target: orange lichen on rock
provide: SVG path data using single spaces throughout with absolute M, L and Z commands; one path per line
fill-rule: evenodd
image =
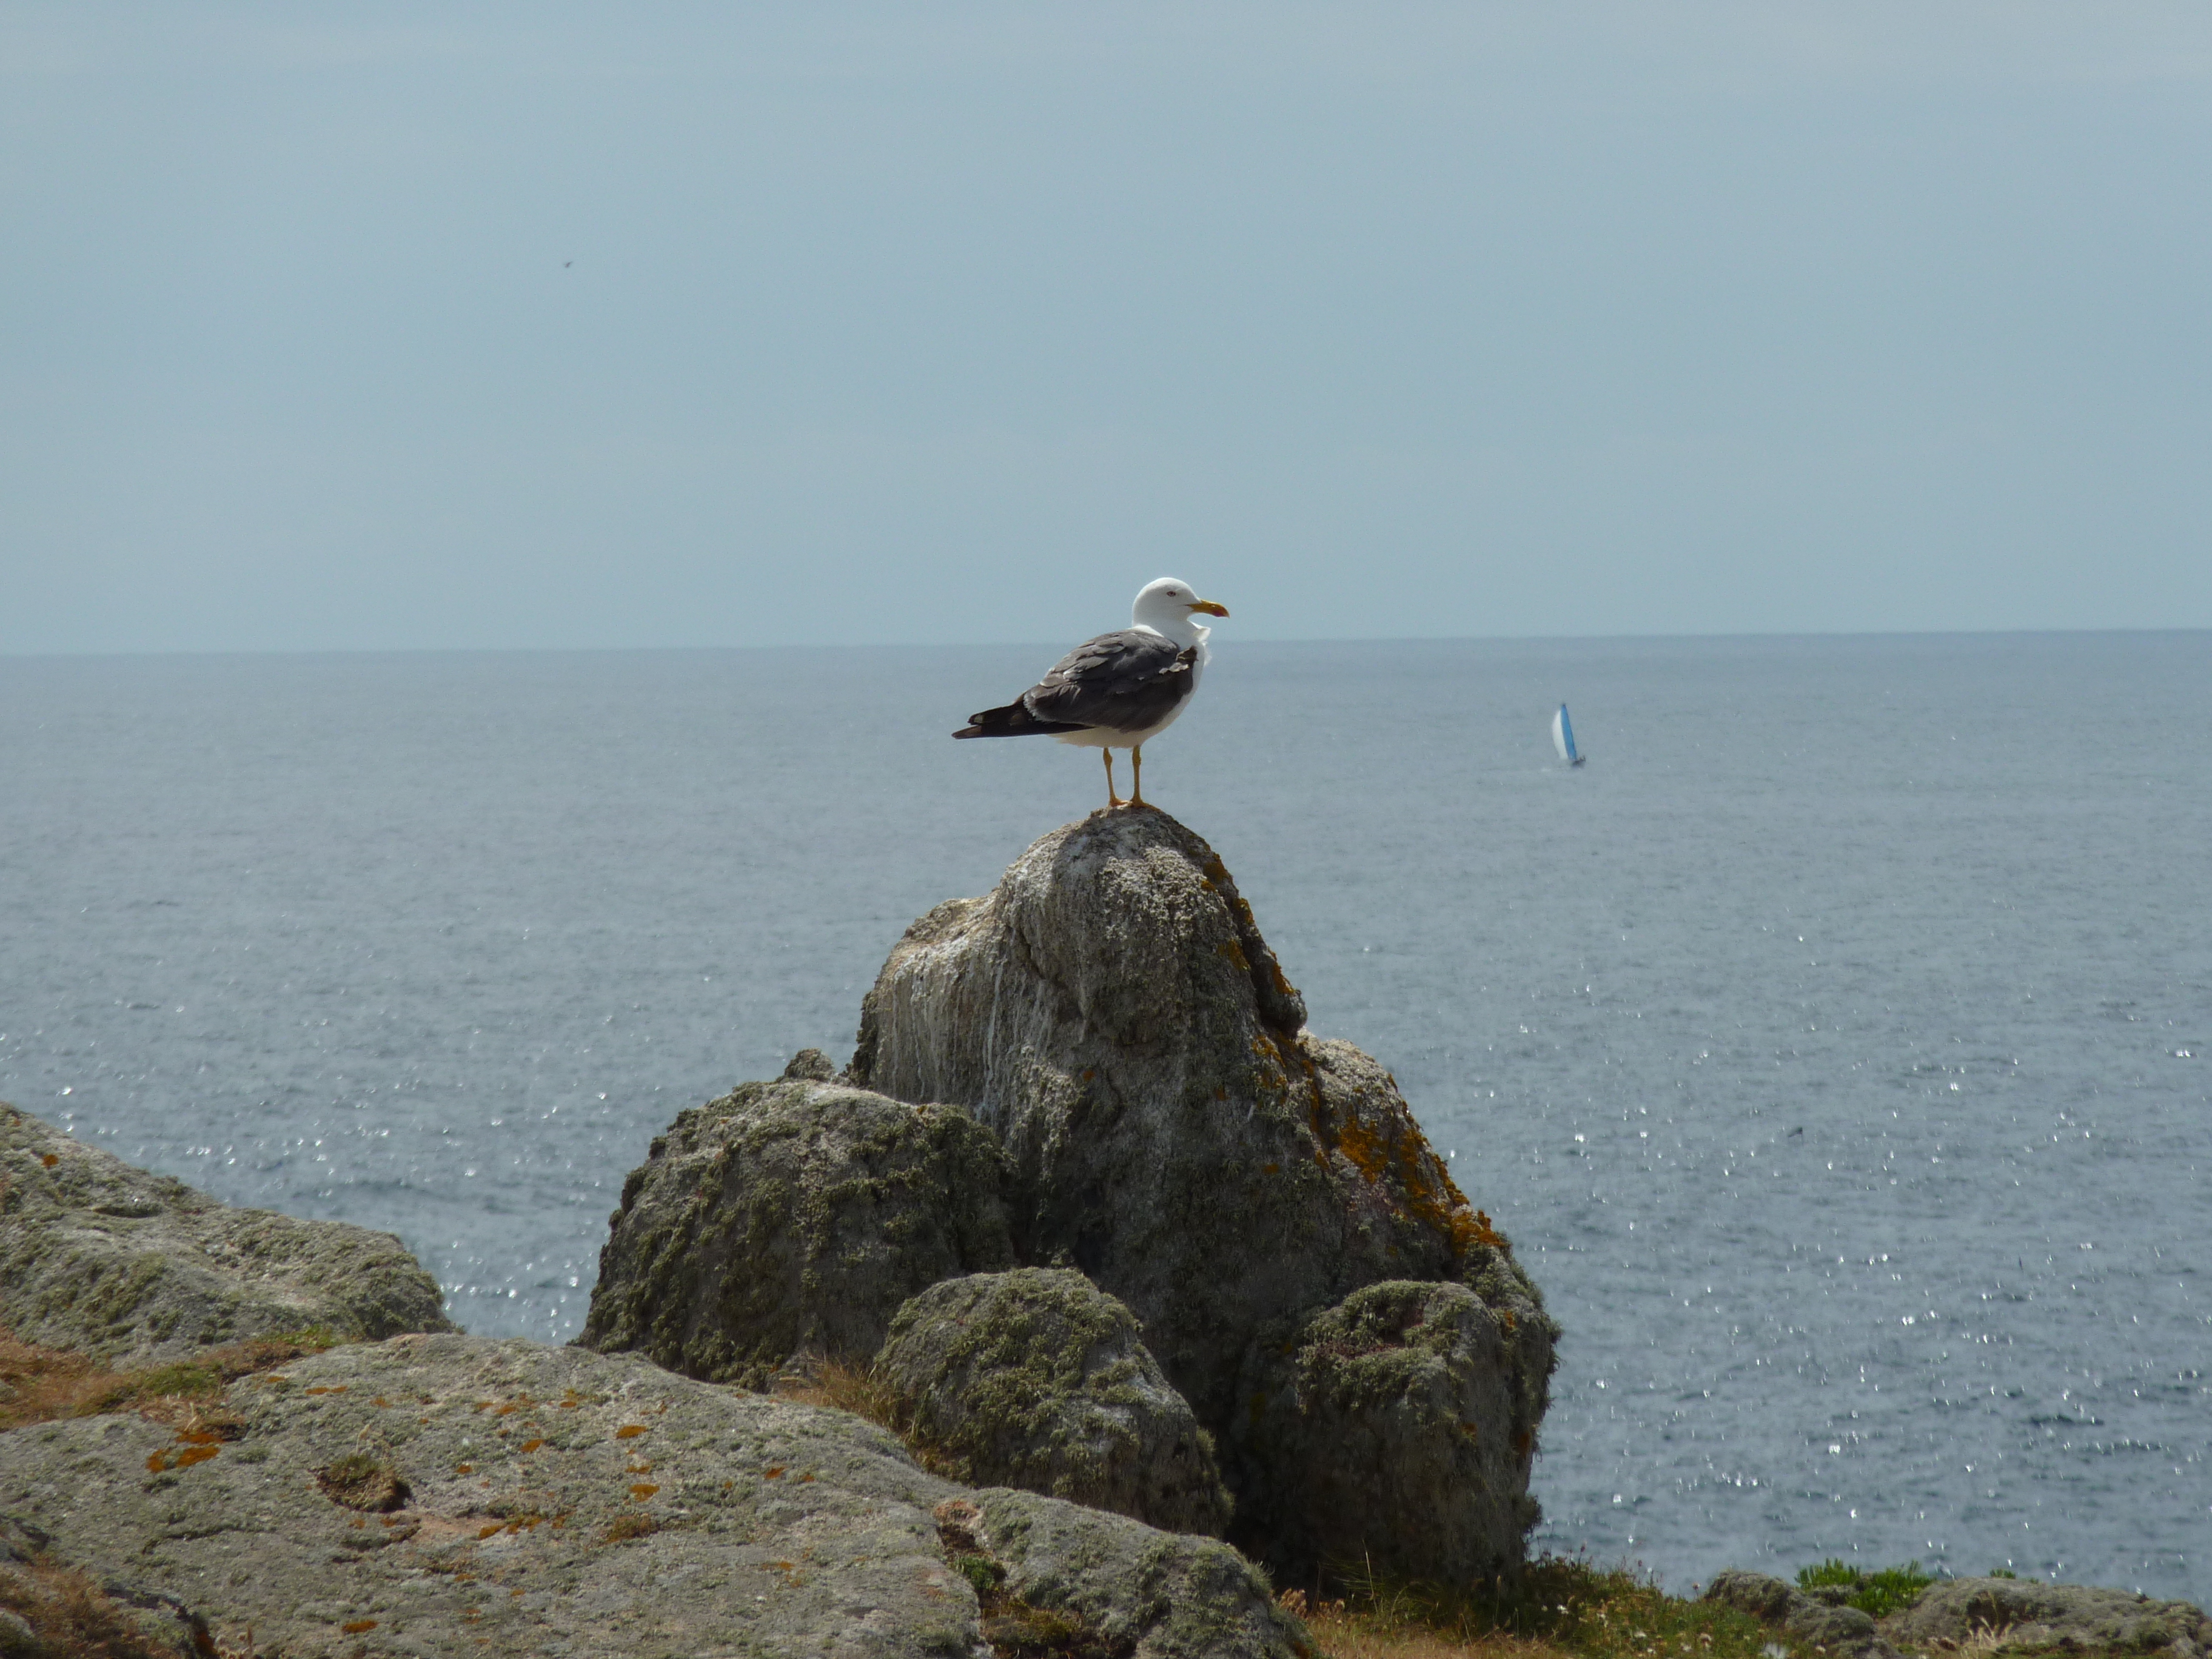
M 1474 1247 L 1504 1249 L 1509 1243 L 1492 1227 L 1487 1214 L 1471 1206 L 1409 1114 L 1395 1113 L 1401 1122 L 1378 1127 L 1353 1109 L 1334 1126 L 1336 1146 L 1371 1185 L 1386 1186 L 1393 1176 L 1406 1212 L 1449 1239 L 1455 1256 L 1464 1259 Z
M 188 1467 L 210 1460 L 220 1454 L 220 1447 L 213 1445 L 173 1447 L 156 1451 L 147 1458 L 146 1467 L 149 1472 L 157 1473 Z

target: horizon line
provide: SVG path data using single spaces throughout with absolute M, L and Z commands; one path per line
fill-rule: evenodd
M 0 650 L 0 663 L 165 658 L 483 655 L 591 655 L 877 650 L 948 651 L 1024 647 L 1065 648 L 1042 639 L 946 641 L 878 639 L 754 643 L 624 645 L 409 645 L 284 647 L 185 647 L 124 649 Z M 1243 645 L 1400 645 L 1797 641 L 2212 635 L 2212 626 L 2150 626 L 1736 630 L 1699 633 L 1370 635 L 1235 635 L 1214 643 L 1230 650 Z

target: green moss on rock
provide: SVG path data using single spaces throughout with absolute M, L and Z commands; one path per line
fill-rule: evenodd
M 1006 1165 L 994 1137 L 957 1107 L 914 1106 L 823 1079 L 803 1054 L 783 1080 L 753 1084 L 679 1115 L 626 1182 L 580 1342 L 602 1352 L 635 1350 L 684 1375 L 760 1389 L 793 1356 L 805 1352 L 864 1359 L 874 1354 L 901 1303 L 939 1279 L 1014 1265 L 1002 1192 Z
M 1015 1486 L 1132 1516 L 1173 1532 L 1219 1534 L 1231 1510 L 1212 1442 L 1142 1342 L 1139 1325 L 1127 1307 L 1073 1270 L 1022 1269 L 951 1279 L 922 1291 L 901 1307 L 877 1363 L 877 1373 L 894 1389 L 916 1436 L 978 1483 Z
M 1364 1287 L 1310 1321 L 1256 1346 L 1243 1379 L 1246 1406 L 1231 1431 L 1255 1479 L 1240 1498 L 1239 1528 L 1266 1539 L 1275 1569 L 1301 1578 L 1381 1560 L 1405 1577 L 1462 1585 L 1516 1569 L 1538 1509 L 1525 1495 L 1535 1435 L 1509 1352 L 1523 1322 L 1507 1318 L 1465 1286 L 1451 1283 L 1386 1282 Z
M 340 1223 L 306 1221 L 273 1212 L 228 1206 L 177 1181 L 135 1168 L 17 1109 L 0 1104 L 0 1321 L 27 1342 L 80 1350 L 104 1361 L 179 1357 L 193 1349 L 319 1326 L 344 1340 L 374 1340 L 405 1332 L 450 1330 L 438 1286 L 395 1237 Z

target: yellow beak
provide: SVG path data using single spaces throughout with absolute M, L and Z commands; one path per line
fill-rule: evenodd
M 1191 611 L 1203 612 L 1218 617 L 1226 618 L 1230 614 L 1225 607 L 1215 602 L 1201 600 L 1192 602 L 1188 607 Z

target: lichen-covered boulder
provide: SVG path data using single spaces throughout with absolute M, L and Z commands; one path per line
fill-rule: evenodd
M 1136 1321 L 1125 1306 L 1073 1270 L 1024 1269 L 946 1280 L 920 1293 L 901 1308 L 877 1361 L 877 1374 L 893 1389 L 913 1431 L 975 1484 L 1018 1487 L 1128 1516 L 1169 1531 L 1219 1535 L 1229 1520 L 1230 1504 L 1210 1439 L 1144 1346 Z
M 1714 1576 L 1703 1597 L 1747 1613 L 1803 1644 L 1845 1659 L 1899 1659 L 1895 1650 L 1883 1638 L 1873 1617 L 1863 1610 L 1820 1599 L 1783 1580 L 1742 1570 L 1726 1570 Z
M 1526 1492 L 1534 1444 L 1528 1401 L 1515 1396 L 1528 1369 L 1515 1361 L 1518 1320 L 1458 1284 L 1392 1281 L 1365 1287 L 1281 1339 L 1258 1343 L 1246 1368 L 1245 1404 L 1230 1431 L 1250 1479 L 1239 1500 L 1253 1530 L 1267 1537 L 1276 1571 L 1297 1578 L 1366 1561 L 1390 1563 L 1395 1574 L 1462 1585 L 1517 1567 L 1538 1507 Z
M 406 1332 L 450 1330 L 438 1285 L 395 1237 L 343 1223 L 304 1220 L 267 1211 L 229 1206 L 179 1181 L 137 1169 L 9 1105 L 0 1104 L 0 1322 L 28 1343 L 78 1350 L 106 1362 L 175 1358 L 197 1347 L 317 1328 L 345 1340 L 376 1339 Z
M 939 1279 L 1014 1265 L 1002 1192 L 1005 1163 L 993 1136 L 957 1106 L 912 1105 L 826 1080 L 827 1061 L 809 1049 L 775 1083 L 756 1083 L 679 1115 L 625 1183 L 580 1341 L 602 1352 L 635 1350 L 684 1375 L 759 1389 L 799 1352 L 866 1359 L 876 1352 L 902 1302 Z
M 1093 1659 L 1313 1659 L 1318 1651 L 1295 1620 L 1273 1601 L 1267 1579 L 1232 1547 L 1211 1539 L 1148 1531 L 1125 1519 L 1012 1488 L 987 1488 L 942 1503 L 933 1511 L 945 1553 L 973 1582 L 981 1578 L 987 1604 L 1003 1594 L 1030 1615 L 1000 1620 L 986 1614 L 981 1632 L 997 1654 Z
M 903 1101 L 958 1103 L 997 1132 L 1018 1172 L 1014 1237 L 1024 1261 L 1076 1267 L 1133 1310 L 1163 1370 L 1215 1437 L 1239 1494 L 1260 1478 L 1227 1438 L 1248 1350 L 1266 1334 L 1292 1330 L 1361 1286 L 1393 1279 L 1458 1281 L 1511 1326 L 1515 1340 L 1494 1351 L 1522 1432 L 1533 1436 L 1546 1401 L 1554 1328 L 1507 1243 L 1452 1182 L 1387 1071 L 1349 1043 L 1317 1038 L 1223 862 L 1200 838 L 1162 812 L 1106 811 L 1048 835 L 1023 854 L 989 896 L 941 903 L 907 930 L 866 999 L 852 1079 Z M 1489 1495 L 1504 1522 L 1526 1514 L 1525 1490 L 1510 1485 Z M 1236 1534 L 1267 1552 L 1273 1543 L 1241 1513 Z
M 1924 1590 L 1911 1607 L 1886 1621 L 1885 1632 L 1898 1648 L 1917 1652 L 1973 1645 L 1996 1651 L 2102 1651 L 2145 1655 L 2212 1652 L 2212 1619 L 2191 1602 L 2156 1601 L 2138 1592 L 2021 1579 L 1974 1577 L 1941 1582 Z
M 33 1425 L 0 1436 L 0 1511 L 33 1529 L 47 1562 L 173 1613 L 191 1652 L 495 1659 L 599 1655 L 837 1656 L 837 1659 L 973 1659 L 986 1633 L 975 1576 L 987 1577 L 999 1619 L 1066 1635 L 1059 1652 L 1145 1659 L 1291 1659 L 1304 1650 L 1296 1624 L 1271 1606 L 1267 1581 L 1225 1546 L 1025 1492 L 970 1490 L 921 1470 L 892 1436 L 855 1415 L 686 1380 L 633 1356 L 443 1334 L 343 1347 L 238 1381 L 189 1422 L 155 1422 L 135 1412 Z M 364 1461 L 391 1469 L 399 1506 L 362 1508 L 355 1489 L 319 1477 Z M 961 1534 L 993 1570 L 971 1577 L 949 1549 L 939 1511 L 978 1516 Z

